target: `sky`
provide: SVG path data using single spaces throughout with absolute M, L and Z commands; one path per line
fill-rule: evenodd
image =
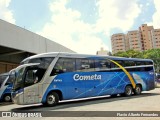
M 38 34 L 65 46 L 78 53 L 89 54 L 95 54 L 102 46 L 106 50 L 111 51 L 112 47 L 111 46 L 111 35 L 118 33 L 126 33 L 131 30 L 137 30 L 140 25 L 144 24 L 151 25 L 155 28 L 160 28 L 160 0 L 0 0 L 0 19 L 4 20 Z

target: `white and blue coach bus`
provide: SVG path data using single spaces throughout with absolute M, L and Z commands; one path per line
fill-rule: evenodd
M 151 90 L 155 88 L 154 71 L 153 61 L 149 59 L 124 58 L 120 57 L 107 56 L 87 55 L 66 53 L 44 53 L 46 54 L 41 54 L 30 57 L 22 61 L 20 66 L 15 69 L 15 78 L 13 86 L 13 91 L 12 95 L 14 103 L 23 105 L 27 104 L 31 104 L 42 103 L 49 106 L 55 106 L 59 101 L 84 98 L 95 97 L 109 95 L 114 95 L 121 94 L 127 96 L 131 96 L 132 94 L 139 95 L 142 91 L 146 91 Z
M 12 76 L 11 71 L 8 73 L 6 73 L 0 74 L 0 102 L 3 102 L 1 101 L 6 102 L 11 102 L 12 101 L 11 98 L 11 94 L 13 83 L 12 79 L 13 81 L 14 77 L 13 79 L 14 75 L 14 73 Z

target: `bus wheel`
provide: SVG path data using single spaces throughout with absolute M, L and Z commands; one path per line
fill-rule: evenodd
M 11 100 L 11 95 L 8 94 L 4 95 L 4 99 L 3 97 L 4 101 L 5 102 L 10 102 Z
M 133 88 L 129 85 L 125 87 L 125 90 L 124 95 L 127 96 L 131 96 L 133 91 Z
M 136 86 L 134 90 L 134 94 L 136 95 L 140 95 L 142 91 L 142 89 L 141 85 L 136 85 Z
M 52 93 L 48 94 L 46 102 L 47 107 L 48 106 L 55 106 L 59 101 L 59 97 L 57 93 L 55 92 L 50 92 Z

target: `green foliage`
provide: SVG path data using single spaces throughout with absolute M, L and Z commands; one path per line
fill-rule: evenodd
M 152 50 L 147 50 L 142 52 L 133 50 L 129 50 L 125 52 L 119 52 L 115 54 L 113 54 L 113 56 L 126 57 L 137 58 L 152 59 L 154 61 L 156 72 L 160 72 L 160 49 L 150 49 Z
M 142 58 L 143 54 L 144 53 L 137 51 L 133 50 L 129 50 L 125 52 L 119 52 L 113 55 L 114 56 L 124 57 L 128 57 L 129 59 L 129 57 L 134 58 Z

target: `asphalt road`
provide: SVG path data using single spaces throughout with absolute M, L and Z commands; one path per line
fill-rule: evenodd
M 45 111 L 50 112 L 48 111 L 53 111 L 53 113 L 59 111 L 60 115 L 59 113 L 58 119 L 83 119 L 80 117 L 84 117 L 84 119 L 98 119 L 99 117 L 102 119 L 104 119 L 102 116 L 106 116 L 107 116 L 107 111 L 153 111 L 160 111 L 160 88 L 157 88 L 151 91 L 144 92 L 140 95 L 136 96 L 134 95 L 130 97 L 120 97 L 122 96 L 114 97 L 106 97 L 93 99 L 77 101 L 67 102 L 59 103 L 57 106 L 53 107 L 45 107 L 40 104 L 27 106 L 24 106 L 7 103 L 1 103 L 0 106 L 0 111 L 24 112 L 27 111 Z M 67 111 L 74 111 L 70 113 L 76 114 L 75 110 L 76 111 L 81 112 L 79 117 L 73 117 L 69 118 L 69 116 L 67 117 L 60 117 L 61 114 L 66 112 L 67 114 Z M 160 119 L 160 117 L 145 117 L 146 120 L 147 118 L 148 120 L 152 119 Z M 115 120 L 116 119 L 126 119 L 129 117 L 114 117 Z M 96 116 L 95 114 L 100 112 L 101 111 L 105 111 L 100 113 L 102 114 L 103 115 L 101 116 L 99 114 Z M 143 120 L 144 118 L 144 117 L 140 117 L 136 117 L 136 119 L 141 119 Z M 48 117 L 44 119 L 54 119 Z M 92 116 L 93 114 L 93 117 L 89 117 L 88 118 L 88 114 L 90 114 L 89 116 Z M 114 118 L 108 117 L 107 119 L 113 119 Z M 129 119 L 134 119 L 134 117 L 130 117 Z M 35 118 L 39 120 L 42 118 Z M 93 112 L 87 112 L 89 111 L 95 111 Z M 17 118 L 15 119 L 19 119 L 21 118 Z

